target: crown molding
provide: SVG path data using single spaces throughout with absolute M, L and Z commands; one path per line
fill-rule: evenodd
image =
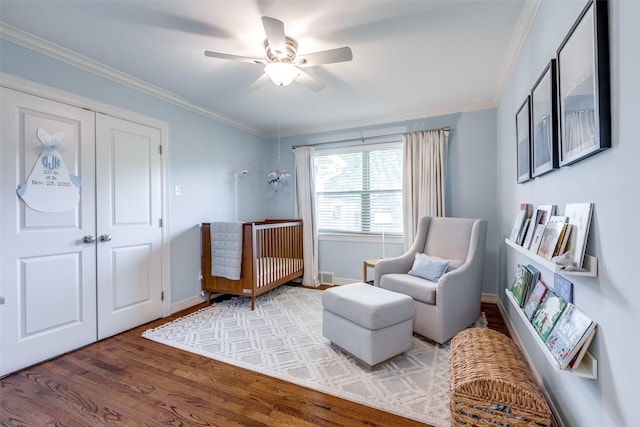
M 150 95 L 188 110 L 261 137 L 266 138 L 267 134 L 259 130 L 205 108 L 185 98 L 98 62 L 65 48 L 6 24 L 0 22 L 0 37 L 13 43 L 63 62 L 80 69 Z
M 529 32 L 532 26 L 541 4 L 543 0 L 525 0 L 523 3 L 523 8 L 516 24 L 514 32 L 506 55 L 501 68 L 501 73 L 494 97 L 494 101 L 496 105 L 498 104 L 517 61 L 524 45 Z

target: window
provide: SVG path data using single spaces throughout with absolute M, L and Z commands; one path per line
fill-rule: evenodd
M 374 224 L 375 212 L 391 212 L 391 224 L 384 226 L 384 232 L 402 234 L 402 174 L 403 152 L 401 142 L 323 150 L 317 149 L 315 155 L 316 197 L 317 206 L 318 228 L 319 232 L 356 233 L 381 233 L 383 226 Z

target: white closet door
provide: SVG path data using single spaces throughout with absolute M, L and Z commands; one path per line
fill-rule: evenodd
M 94 176 L 95 146 L 94 113 L 89 111 L 1 87 L 1 112 L 0 151 L 0 294 L 4 299 L 4 304 L 0 305 L 0 376 L 93 342 L 96 338 L 96 245 L 90 241 L 95 234 L 95 180 Z M 19 186 L 26 183 L 33 186 L 28 191 L 43 187 L 37 182 L 29 182 L 33 170 L 44 163 L 52 183 L 59 166 L 64 164 L 69 174 L 80 177 L 79 202 L 63 212 L 42 212 L 42 208 L 57 202 L 46 198 L 52 194 L 46 190 L 39 195 L 44 202 L 34 211 L 15 193 Z M 38 136 L 38 128 L 49 134 L 64 132 L 49 163 L 41 156 L 44 146 Z M 32 176 L 33 181 L 45 181 Z
M 161 216 L 161 177 L 160 130 L 128 121 L 97 113 L 96 118 L 97 142 L 96 157 L 98 284 L 98 339 L 102 339 L 152 320 L 162 317 L 162 264 L 161 245 L 162 241 Z

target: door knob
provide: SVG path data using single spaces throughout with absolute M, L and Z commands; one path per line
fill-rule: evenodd
M 100 241 L 103 242 L 109 242 L 111 240 L 111 236 L 107 234 L 104 234 L 100 236 Z
M 83 242 L 86 243 L 91 243 L 95 242 L 96 239 L 95 236 L 89 235 L 87 235 L 83 237 Z

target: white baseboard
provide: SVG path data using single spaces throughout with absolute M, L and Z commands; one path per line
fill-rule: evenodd
M 171 304 L 171 315 L 179 311 L 192 307 L 201 303 L 205 301 L 205 299 L 199 295 Z
M 496 294 L 492 294 L 482 293 L 481 300 L 481 302 L 486 303 L 498 304 L 499 300 L 497 295 Z
M 333 285 L 342 285 L 359 282 L 363 282 L 362 281 L 361 279 L 355 279 L 345 278 L 335 277 L 334 275 L 334 280 Z

